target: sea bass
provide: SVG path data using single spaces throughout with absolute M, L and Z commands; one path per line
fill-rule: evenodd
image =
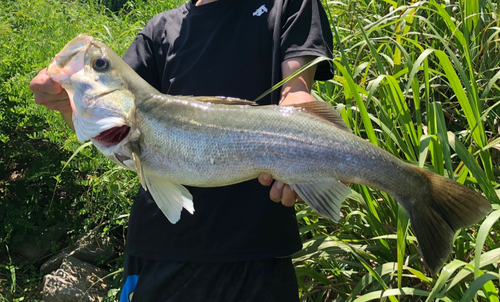
M 408 213 L 425 261 L 434 273 L 442 266 L 451 250 L 452 238 L 457 230 L 477 222 L 491 210 L 490 202 L 478 193 L 463 185 L 404 162 L 380 148 L 353 134 L 332 106 L 324 102 L 303 103 L 291 106 L 257 106 L 252 102 L 230 98 L 173 96 L 160 93 L 141 78 L 109 47 L 87 35 L 80 35 L 71 41 L 56 55 L 47 72 L 51 79 L 61 84 L 69 94 L 73 113 L 72 117 L 78 141 L 90 140 L 102 153 L 116 163 L 137 173 L 143 187 L 149 191 L 165 216 L 174 224 L 179 220 L 183 208 L 192 214 L 194 210 L 192 196 L 182 185 L 206 187 L 224 186 L 256 178 L 261 173 L 269 173 L 277 180 L 287 183 L 310 206 L 320 214 L 336 221 L 340 218 L 340 205 L 351 191 L 344 183 L 358 183 L 387 192 L 399 202 Z

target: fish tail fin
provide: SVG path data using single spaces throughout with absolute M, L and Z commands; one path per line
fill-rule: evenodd
M 437 273 L 447 259 L 452 247 L 452 242 L 455 232 L 460 229 L 471 225 L 475 223 L 491 211 L 491 204 L 486 198 L 473 190 L 463 185 L 434 173 L 425 170 L 421 168 L 410 166 L 423 174 L 428 181 L 429 190 L 424 190 L 424 188 L 415 188 L 421 192 L 411 196 L 415 198 L 414 202 L 409 204 L 405 200 L 405 204 L 425 262 L 429 268 L 433 273 Z

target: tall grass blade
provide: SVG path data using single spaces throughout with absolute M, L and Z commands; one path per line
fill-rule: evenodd
M 429 143 L 429 151 L 431 155 L 432 165 L 434 172 L 440 175 L 444 175 L 444 163 L 442 146 L 439 139 L 439 128 L 438 123 L 439 119 L 438 117 L 440 113 L 436 111 L 436 106 L 432 102 L 428 108 L 428 133 L 433 136 Z
M 500 72 L 499 70 L 488 82 L 488 83 L 483 91 L 481 95 L 481 99 L 483 100 L 487 100 L 490 92 L 494 85 L 495 87 L 496 85 L 497 90 L 500 90 L 499 86 Z
M 444 70 L 450 85 L 453 90 L 458 101 L 463 110 L 469 125 L 470 129 L 474 129 L 472 135 L 477 145 L 481 148 L 487 144 L 487 139 L 484 128 L 480 120 L 480 116 L 477 106 L 473 99 L 468 99 L 464 89 L 449 59 L 443 51 L 438 50 L 434 52 L 438 58 L 443 69 Z M 480 155 L 487 176 L 489 180 L 493 180 L 494 178 L 492 162 L 489 152 L 481 152 Z
M 490 280 L 498 280 L 500 275 L 489 272 L 491 273 L 481 275 L 481 276 L 473 281 L 467 290 L 464 294 L 460 302 L 466 302 L 473 301 L 477 294 L 483 286 L 489 285 L 490 290 L 487 295 L 488 301 L 495 302 L 493 301 L 498 301 L 498 293 Z
M 416 296 L 427 297 L 429 294 L 429 292 L 424 290 L 411 288 L 407 287 L 401 287 L 403 288 L 376 291 L 371 292 L 360 297 L 353 301 L 356 302 L 363 302 L 377 300 L 381 300 L 385 297 L 394 298 L 397 296 L 405 295 L 406 296 Z
M 426 302 L 431 302 L 435 299 L 443 297 L 444 293 L 442 291 L 445 287 L 448 281 L 455 271 L 461 267 L 465 266 L 467 264 L 462 261 L 455 259 L 450 263 L 443 268 L 438 279 L 434 285 L 430 294 L 426 300 Z
M 448 177 L 454 181 L 454 175 L 451 160 L 450 146 L 449 145 L 446 126 L 442 108 L 441 103 L 437 102 L 433 102 L 432 105 L 434 110 L 434 114 L 436 126 L 436 133 L 439 140 L 439 143 L 441 147 L 442 156 L 444 160 L 448 173 Z
M 483 251 L 483 246 L 486 240 L 489 235 L 490 230 L 493 226 L 500 218 L 500 210 L 495 210 L 489 214 L 480 227 L 476 239 L 476 246 L 474 264 L 474 275 L 476 279 L 479 273 L 481 257 L 482 249 Z
M 474 158 L 460 141 L 456 139 L 455 134 L 448 132 L 448 138 L 450 145 L 477 180 L 478 184 L 481 188 L 487 199 L 494 203 L 500 204 L 500 201 L 496 192 L 491 183 L 484 172 Z
M 252 101 L 256 102 L 272 92 L 278 89 L 285 83 L 299 74 L 305 70 L 321 62 L 325 61 L 330 60 L 329 58 L 325 57 L 317 57 L 300 68 L 284 79 L 277 83 L 269 89 L 264 92 L 255 99 Z
M 376 280 L 375 275 L 371 273 L 366 273 L 357 284 L 355 288 L 352 291 L 350 297 L 345 302 L 350 302 L 354 301 L 359 294 L 366 288 L 372 285 Z M 373 269 L 377 272 L 378 276 L 384 276 L 393 273 L 397 268 L 397 263 L 385 263 Z
M 397 273 L 398 279 L 398 288 L 402 288 L 402 279 L 403 267 L 405 258 L 406 242 L 406 237 L 408 229 L 409 223 L 409 219 L 408 215 L 402 206 L 398 205 L 398 211 L 397 234 L 397 257 L 398 269 Z
M 432 141 L 434 140 L 433 144 L 434 143 L 438 143 L 435 140 L 435 136 L 433 135 L 423 135 L 422 137 L 421 135 L 421 140 L 419 146 L 419 156 L 418 161 L 420 169 L 421 168 L 423 168 L 427 159 L 427 156 L 429 152 L 429 148 Z
M 362 120 L 365 127 L 366 134 L 370 142 L 378 146 L 379 144 L 368 113 L 367 109 L 359 92 L 358 93 L 360 87 L 355 84 L 353 79 L 347 69 L 336 61 L 334 61 L 338 71 L 342 74 L 348 85 L 353 97 L 356 101 L 356 105 L 359 109 L 360 114 Z
M 457 285 L 464 282 L 464 280 L 474 273 L 473 271 L 473 267 L 475 264 L 475 259 L 472 261 L 454 276 L 451 281 L 447 286 L 447 289 L 451 289 Z M 490 251 L 483 253 L 481 257 L 480 256 L 480 261 L 479 268 L 482 268 L 486 266 L 491 265 L 498 266 L 498 262 L 500 258 L 500 248 L 497 248 Z

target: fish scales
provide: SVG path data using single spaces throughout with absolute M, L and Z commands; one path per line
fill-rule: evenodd
M 226 106 L 195 103 L 187 107 L 173 100 L 155 100 L 141 104 L 138 108 L 138 123 L 141 127 L 144 138 L 145 149 L 150 153 L 142 154 L 143 166 L 156 175 L 168 175 L 171 179 L 190 186 L 222 186 L 254 178 L 260 173 L 271 173 L 275 178 L 287 183 L 313 182 L 332 176 L 341 181 L 361 183 L 393 193 L 402 187 L 421 186 L 421 178 L 405 177 L 414 170 L 381 149 L 376 149 L 366 141 L 330 125 L 331 124 L 294 108 L 274 107 L 272 111 L 264 107 L 253 109 L 259 113 L 246 114 L 248 108 L 244 106 Z M 284 115 L 295 115 L 283 121 L 279 118 Z M 157 158 L 158 153 L 169 160 L 163 161 Z M 377 175 L 388 175 L 382 181 Z M 376 165 L 370 164 L 376 161 L 381 164 Z
M 384 150 L 352 134 L 342 119 L 328 103 L 315 102 L 290 106 L 256 106 L 251 102 L 231 98 L 173 96 L 160 93 L 137 75 L 112 49 L 88 35 L 82 35 L 67 43 L 46 71 L 52 80 L 60 83 L 68 92 L 73 112 L 73 121 L 79 141 L 89 140 L 106 156 L 118 164 L 137 173 L 142 186 L 150 192 L 160 209 L 173 224 L 177 222 L 183 209 L 196 216 L 192 196 L 182 185 L 206 187 L 223 186 L 255 178 L 261 173 L 270 173 L 274 178 L 289 184 L 305 202 L 320 214 L 334 220 L 340 219 L 340 205 L 352 190 L 339 181 L 362 184 L 384 191 L 393 196 L 407 211 L 425 262 L 432 272 L 436 272 L 448 258 L 455 232 L 480 220 L 491 210 L 491 204 L 482 195 L 463 185 L 400 160 Z

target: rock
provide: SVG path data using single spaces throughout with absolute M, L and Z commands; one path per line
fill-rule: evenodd
M 48 253 L 49 253 L 49 249 L 50 247 L 46 245 L 41 246 L 28 239 L 28 240 L 18 243 L 13 246 L 13 251 L 17 253 L 25 258 L 30 262 L 34 262 L 38 260 L 44 256 Z
M 99 279 L 107 275 L 106 271 L 98 267 L 80 260 L 72 256 L 68 256 L 63 259 L 60 268 L 50 274 L 44 276 L 43 294 L 44 298 L 44 302 L 95 302 L 101 301 L 106 296 L 108 289 L 108 285 L 105 280 Z
M 114 258 L 115 254 L 113 250 L 113 245 L 110 243 L 111 239 L 107 236 L 103 237 L 96 235 L 97 231 L 93 230 L 78 240 L 70 255 L 83 261 L 96 265 L 101 265 Z
M 98 230 L 94 230 L 79 238 L 74 247 L 69 247 L 52 257 L 41 266 L 40 271 L 44 275 L 43 288 L 44 302 L 57 302 L 61 301 L 70 302 L 76 301 L 83 302 L 88 302 L 101 301 L 107 294 L 109 290 L 108 281 L 99 279 L 105 276 L 107 272 L 95 265 L 104 265 L 116 256 L 110 237 L 102 237 Z
M 115 258 L 116 254 L 113 249 L 114 246 L 111 243 L 111 239 L 107 237 L 96 236 L 96 231 L 94 230 L 78 239 L 74 247 L 64 249 L 64 250 L 47 260 L 40 268 L 40 272 L 44 275 L 48 274 L 59 268 L 64 258 L 70 256 L 94 265 L 103 265 Z
M 60 223 L 60 224 L 52 226 L 46 229 L 40 233 L 36 234 L 27 235 L 24 241 L 13 245 L 13 251 L 22 256 L 26 258 L 28 261 L 33 262 L 37 261 L 44 256 L 48 254 L 51 250 L 67 231 L 67 227 L 64 223 Z
M 40 268 L 40 272 L 43 276 L 48 274 L 58 269 L 61 265 L 64 259 L 65 258 L 69 255 L 70 251 L 70 249 L 66 248 L 66 249 L 48 259 L 47 261 L 42 264 Z

